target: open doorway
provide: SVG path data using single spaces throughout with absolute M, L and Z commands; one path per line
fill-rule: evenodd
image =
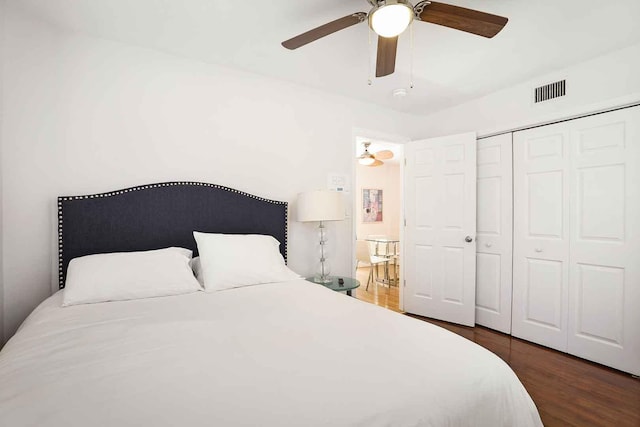
M 361 284 L 356 293 L 357 298 L 396 311 L 401 311 L 401 273 L 402 203 L 403 145 L 382 140 L 360 137 L 356 137 L 355 175 L 354 179 L 355 203 L 354 214 L 356 277 Z

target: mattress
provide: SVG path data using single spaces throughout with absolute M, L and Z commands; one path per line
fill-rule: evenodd
M 453 426 L 525 427 L 542 425 L 535 405 L 513 371 L 499 357 L 472 342 L 436 326 L 392 312 L 302 280 L 297 280 L 216 292 L 63 307 L 61 292 L 44 301 L 28 318 L 0 354 L 0 426 L 364 426 Z

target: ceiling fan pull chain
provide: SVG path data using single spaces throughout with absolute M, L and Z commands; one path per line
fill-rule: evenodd
M 368 64 L 368 85 L 371 86 L 372 84 L 372 63 L 371 65 L 372 59 L 372 46 L 371 35 L 371 31 L 369 28 L 367 32 L 368 34 L 368 58 L 367 56 Z
M 410 89 L 414 89 L 414 42 L 413 25 L 413 21 L 410 25 Z

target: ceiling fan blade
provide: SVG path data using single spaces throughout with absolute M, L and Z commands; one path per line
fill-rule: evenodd
M 392 74 L 395 70 L 395 66 L 397 49 L 398 37 L 387 38 L 379 36 L 378 39 L 377 58 L 376 73 L 376 77 L 383 77 Z
M 492 38 L 501 31 L 508 22 L 508 18 L 503 17 L 448 4 L 435 2 L 425 5 L 419 16 L 421 21 L 432 23 L 485 37 Z
M 363 12 L 359 12 L 344 17 L 321 26 L 299 35 L 286 41 L 282 42 L 282 46 L 288 49 L 293 50 L 331 34 L 341 30 L 365 21 L 367 16 L 367 14 Z
M 384 165 L 382 164 L 385 164 L 381 161 L 376 159 L 371 165 L 368 166 L 373 167 Z
M 394 155 L 393 151 L 389 150 L 383 150 L 376 152 L 374 155 L 376 159 L 383 160 L 387 160 L 391 159 L 395 156 Z

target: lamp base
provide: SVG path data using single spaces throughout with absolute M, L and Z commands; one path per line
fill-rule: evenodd
M 313 279 L 314 282 L 316 283 L 323 284 L 332 283 L 333 281 L 333 279 L 329 276 L 327 276 L 315 275 Z
M 319 241 L 320 249 L 321 253 L 319 263 L 317 267 L 316 273 L 314 276 L 314 283 L 324 284 L 331 283 L 332 279 L 330 276 L 330 266 L 326 258 L 325 249 L 327 241 L 326 228 L 323 222 L 324 221 L 320 221 L 318 231 L 319 229 Z

